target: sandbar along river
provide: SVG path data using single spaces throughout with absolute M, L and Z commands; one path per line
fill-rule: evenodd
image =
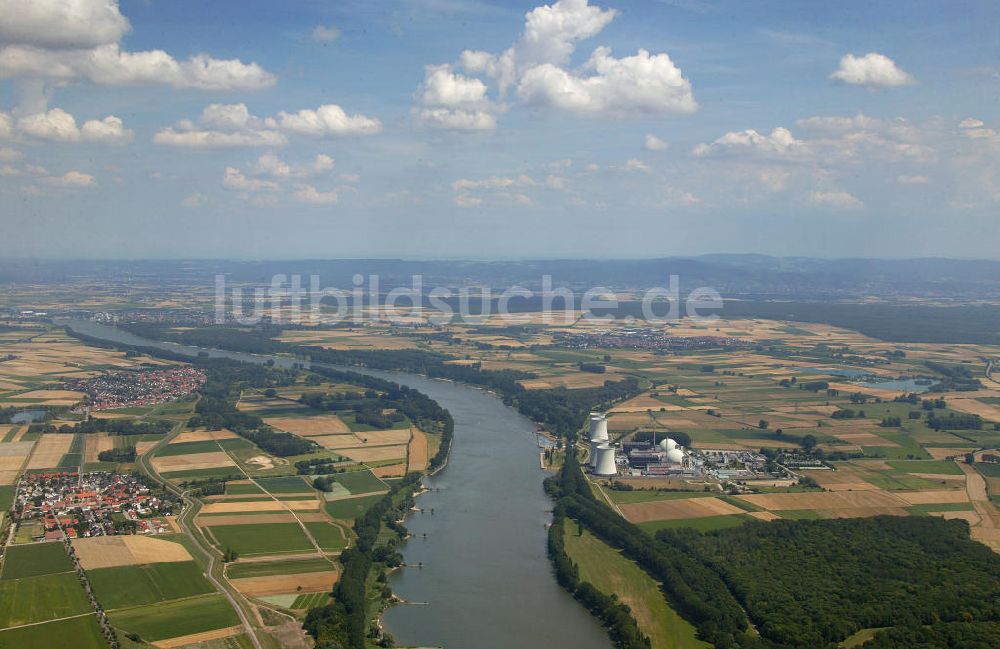
M 410 604 L 393 607 L 384 616 L 384 625 L 400 645 L 468 649 L 547 649 L 558 646 L 579 649 L 609 649 L 612 645 L 603 628 L 555 582 L 546 553 L 546 529 L 552 504 L 543 492 L 542 481 L 547 474 L 539 469 L 537 440 L 531 422 L 488 392 L 462 385 L 411 374 L 347 368 L 404 384 L 425 393 L 450 411 L 455 421 L 454 442 L 447 467 L 423 481 L 429 491 L 416 499 L 424 513 L 414 514 L 406 523 L 412 537 L 403 549 L 404 560 L 409 566 L 391 575 L 392 591 Z M 87 321 L 63 322 L 82 334 L 130 345 L 151 346 L 192 356 L 207 352 L 212 356 L 260 363 L 273 358 L 276 365 L 291 366 L 293 359 L 210 350 L 144 339 L 121 330 Z

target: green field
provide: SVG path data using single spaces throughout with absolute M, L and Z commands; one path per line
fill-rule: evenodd
M 963 503 L 947 503 L 914 505 L 906 508 L 908 512 L 914 515 L 926 515 L 933 512 L 960 511 L 972 511 L 975 509 L 970 501 Z
M 307 551 L 313 548 L 297 523 L 266 523 L 268 524 L 214 526 L 208 529 L 217 540 L 220 548 L 231 548 L 243 556 L 261 554 L 295 552 Z
M 29 624 L 86 613 L 92 609 L 75 572 L 0 581 L 0 628 Z
M 891 460 L 886 463 L 896 469 L 909 473 L 917 473 L 941 475 L 962 475 L 961 469 L 955 462 L 947 460 L 929 460 L 925 461 L 919 460 Z
M 231 579 L 235 579 L 275 575 L 284 575 L 326 571 L 334 568 L 334 564 L 328 560 L 318 559 L 295 560 L 239 564 L 241 563 L 228 564 L 226 575 Z
M 75 649 L 106 649 L 107 645 L 94 615 L 88 615 L 79 617 L 49 622 L 37 625 L 12 629 L 0 629 L 0 649 L 54 649 L 68 647 Z
M 987 463 L 977 462 L 974 466 L 979 473 L 985 477 L 1000 477 L 1000 464 L 992 463 Z
M 138 634 L 144 641 L 155 641 L 239 625 L 240 620 L 225 597 L 220 594 L 216 594 L 164 603 L 119 610 L 109 615 L 114 626 L 125 631 Z
M 126 607 L 148 604 L 214 592 L 215 590 L 203 575 L 199 566 L 192 561 L 105 568 L 92 570 L 87 573 L 95 594 L 103 608 L 110 610 Z
M 343 550 L 347 545 L 347 540 L 344 534 L 339 527 L 331 523 L 321 522 L 306 522 L 305 525 L 316 541 L 323 550 L 332 551 L 336 551 Z
M 747 515 L 721 515 L 696 518 L 644 522 L 637 524 L 640 528 L 651 534 L 661 529 L 691 528 L 703 532 L 738 526 L 746 522 L 754 519 Z
M 259 478 L 256 480 L 259 485 L 268 492 L 276 494 L 287 493 L 302 493 L 314 491 L 312 487 L 305 482 L 302 478 L 295 476 L 287 476 L 283 477 L 279 477 Z
M 571 559 L 578 565 L 580 580 L 589 582 L 604 594 L 614 594 L 631 608 L 642 632 L 650 638 L 652 649 L 689 649 L 707 647 L 711 645 L 697 639 L 695 628 L 679 616 L 667 603 L 657 583 L 634 563 L 587 531 L 581 536 L 577 535 L 575 523 L 569 522 L 565 536 L 565 548 Z
M 319 592 L 300 595 L 295 599 L 290 608 L 295 609 L 307 609 L 322 606 L 329 603 L 330 595 L 326 592 Z
M 157 450 L 156 457 L 162 457 L 213 452 L 219 452 L 220 448 L 217 442 L 209 440 L 208 441 L 186 442 L 168 444 Z
M 325 503 L 325 510 L 332 518 L 353 520 L 358 516 L 362 514 L 382 497 L 381 495 L 373 495 L 355 498 L 343 499 L 331 501 Z
M 369 493 L 387 490 L 387 486 L 380 479 L 376 477 L 369 471 L 356 471 L 354 472 L 345 473 L 335 475 L 336 481 L 343 486 L 352 494 L 356 494 Z
M 46 542 L 8 547 L 5 554 L 3 570 L 0 580 L 15 579 L 73 571 L 73 565 L 67 555 L 62 542 Z
M 617 504 L 624 504 L 671 500 L 718 496 L 719 492 L 695 492 L 642 490 L 626 491 L 622 491 L 610 489 L 605 489 L 605 493 Z
M 160 475 L 171 480 L 182 481 L 194 480 L 208 478 L 231 479 L 242 479 L 245 477 L 236 466 L 231 467 L 226 467 L 202 469 L 195 469 L 166 472 L 161 472 Z
M 256 484 L 237 484 L 227 483 L 225 490 L 226 495 L 239 495 L 262 494 L 263 492 Z
M 0 485 L 0 512 L 7 512 L 12 504 L 15 491 L 15 485 Z

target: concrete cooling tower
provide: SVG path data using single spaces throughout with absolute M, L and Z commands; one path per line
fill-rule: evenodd
M 607 445 L 602 445 L 597 447 L 597 466 L 595 470 L 595 474 L 601 476 L 613 476 L 617 474 L 617 470 L 615 460 L 615 449 Z
M 603 444 L 603 442 L 595 441 L 590 441 L 590 448 L 589 465 L 592 470 L 596 469 L 597 465 L 598 457 L 598 447 Z
M 607 419 L 605 415 L 601 414 L 592 414 L 589 426 L 589 434 L 590 440 L 595 441 L 607 442 L 609 439 L 607 427 Z

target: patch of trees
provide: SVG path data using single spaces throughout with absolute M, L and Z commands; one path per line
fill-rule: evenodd
M 902 427 L 902 421 L 900 417 L 896 416 L 892 416 L 890 417 L 886 417 L 882 419 L 879 425 L 882 427 Z
M 894 627 L 877 633 L 873 639 L 863 644 L 863 649 L 994 649 L 1000 646 L 1000 622 L 964 622 L 937 623 L 928 626 L 914 625 Z
M 599 363 L 594 363 L 580 362 L 578 365 L 579 370 L 583 372 L 595 373 L 602 374 L 606 372 L 606 366 Z
M 800 389 L 807 390 L 813 392 L 818 392 L 821 390 L 827 390 L 829 387 L 829 382 L 825 381 L 808 381 L 810 382 L 800 383 L 799 385 Z
M 648 442 L 659 441 L 665 438 L 669 438 L 675 440 L 681 446 L 687 448 L 691 446 L 692 439 L 688 433 L 681 431 L 671 431 L 666 433 L 658 432 L 643 431 L 637 433 L 633 436 L 633 440 L 639 442 Z
M 87 433 L 106 432 L 122 436 L 145 435 L 162 435 L 168 433 L 173 427 L 174 423 L 167 420 L 140 421 L 125 419 L 104 419 L 94 417 L 90 419 L 76 424 L 65 424 L 57 428 L 49 426 L 53 430 L 44 432 L 75 433 Z
M 925 361 L 925 365 L 930 369 L 944 376 L 939 382 L 933 386 L 933 389 L 939 391 L 951 390 L 960 391 L 970 391 L 980 389 L 982 386 L 979 380 L 975 376 L 970 368 L 962 365 L 953 365 L 941 363 L 933 361 Z
M 987 547 L 971 540 L 967 522 L 929 517 L 898 517 L 880 516 L 876 518 L 757 522 L 704 535 L 692 530 L 662 530 L 656 534 L 660 542 L 691 554 L 721 577 L 749 615 L 762 637 L 780 647 L 808 649 L 831 646 L 862 628 L 918 625 L 957 621 L 1000 621 L 1000 558 Z
M 124 448 L 105 450 L 98 453 L 98 460 L 102 462 L 131 463 L 135 461 L 137 455 L 135 445 L 131 445 Z
M 928 414 L 926 422 L 929 427 L 935 430 L 978 430 L 982 429 L 983 421 L 979 415 L 969 414 L 959 414 L 954 412 L 950 412 L 945 416 L 941 416 L 931 413 Z

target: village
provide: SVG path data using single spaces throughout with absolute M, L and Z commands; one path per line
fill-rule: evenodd
M 641 350 L 653 352 L 674 352 L 683 350 L 745 348 L 749 346 L 746 340 L 730 336 L 677 336 L 668 334 L 660 329 L 652 327 L 631 327 L 580 333 L 555 332 L 553 339 L 558 346 L 573 349 L 591 349 L 595 348 L 614 349 Z
M 202 370 L 191 367 L 178 367 L 166 369 L 143 369 L 131 371 L 106 373 L 93 378 L 68 380 L 63 386 L 67 389 L 88 393 L 90 400 L 90 408 L 93 412 L 138 406 L 153 405 L 180 398 L 197 390 L 205 381 L 205 374 Z
M 92 472 L 80 474 L 75 472 L 25 474 L 19 481 L 12 509 L 18 536 L 29 537 L 33 540 L 61 540 L 64 534 L 70 539 L 125 534 L 160 534 L 174 531 L 165 517 L 174 514 L 180 506 L 179 500 L 167 493 L 149 486 L 143 478 L 133 473 Z

